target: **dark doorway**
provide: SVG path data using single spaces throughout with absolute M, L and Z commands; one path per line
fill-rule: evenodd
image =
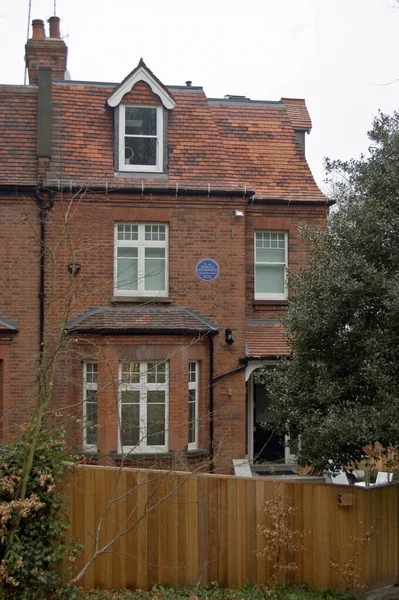
M 275 433 L 275 424 L 271 421 L 270 410 L 270 400 L 267 393 L 267 390 L 263 384 L 254 383 L 254 462 L 284 462 L 285 452 L 284 436 L 280 434 Z

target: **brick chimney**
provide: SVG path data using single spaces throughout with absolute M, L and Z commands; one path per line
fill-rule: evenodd
M 29 75 L 29 85 L 36 85 L 38 80 L 38 72 L 40 67 L 52 68 L 52 79 L 64 79 L 67 66 L 67 47 L 60 34 L 60 21 L 59 17 L 54 16 L 49 18 L 49 37 L 46 37 L 45 30 L 44 21 L 36 19 L 32 21 L 32 36 L 28 41 L 25 47 L 25 60 Z

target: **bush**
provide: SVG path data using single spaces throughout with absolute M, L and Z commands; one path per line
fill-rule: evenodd
M 29 476 L 25 498 L 21 498 L 22 477 L 27 453 L 30 443 L 29 427 L 27 428 L 21 439 L 15 443 L 0 447 L 0 588 L 0 599 L 12 598 L 24 600 L 45 598 L 53 594 L 62 586 L 63 566 L 70 559 L 74 559 L 76 549 L 65 543 L 64 536 L 68 523 L 64 496 L 56 484 L 56 479 L 63 475 L 66 457 L 63 445 L 60 440 L 50 436 L 44 431 L 40 433 L 34 457 L 33 466 Z

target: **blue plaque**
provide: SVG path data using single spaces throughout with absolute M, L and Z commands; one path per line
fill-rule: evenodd
M 196 269 L 197 274 L 200 279 L 204 281 L 211 281 L 215 279 L 218 275 L 219 271 L 219 267 L 217 263 L 212 259 L 207 258 L 202 260 L 198 262 Z

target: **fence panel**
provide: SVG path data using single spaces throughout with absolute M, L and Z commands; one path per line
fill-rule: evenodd
M 280 579 L 299 583 L 304 582 L 318 588 L 343 586 L 343 572 L 352 570 L 352 579 L 357 579 L 357 584 L 371 589 L 379 585 L 396 582 L 398 577 L 399 485 L 390 485 L 369 489 L 312 483 L 274 481 L 263 478 L 237 478 L 231 476 L 166 472 L 161 471 L 90 466 L 78 466 L 70 472 L 65 490 L 69 498 L 70 532 L 82 542 L 84 548 L 77 562 L 78 571 L 88 562 L 96 551 L 100 552 L 78 583 L 86 588 L 147 588 L 156 583 L 163 585 L 184 585 L 207 584 L 216 580 L 220 585 L 235 587 L 249 581 L 266 584 L 273 574 L 273 564 L 269 557 L 258 555 L 265 546 L 265 538 L 258 530 L 259 525 L 268 527 L 271 536 L 277 524 L 264 509 L 265 501 L 274 502 L 278 496 L 282 506 L 292 506 L 296 510 L 287 517 L 293 530 L 303 535 L 304 549 L 296 552 L 289 550 L 286 559 L 296 563 L 296 571 L 283 573 Z M 365 542 L 371 527 L 373 531 L 370 540 Z M 100 550 L 109 544 L 104 553 Z

